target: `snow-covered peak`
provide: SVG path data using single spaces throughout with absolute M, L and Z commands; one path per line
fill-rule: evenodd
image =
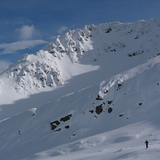
M 11 84 L 5 84 L 3 77 L 7 78 L 12 84 L 12 88 L 18 92 L 22 94 L 31 93 L 35 93 L 43 91 L 47 91 L 49 89 L 54 88 L 65 83 L 70 78 L 75 75 L 81 74 L 84 68 L 80 68 L 84 65 L 76 65 L 79 64 L 83 64 L 95 66 L 96 65 L 101 67 L 102 65 L 106 67 L 106 73 L 109 67 L 113 69 L 111 70 L 116 70 L 118 72 L 114 72 L 106 78 L 108 78 L 118 73 L 129 69 L 143 63 L 150 58 L 160 55 L 160 46 L 158 42 L 160 41 L 160 19 L 152 20 L 140 21 L 133 23 L 123 23 L 115 22 L 97 25 L 88 25 L 83 28 L 85 29 L 78 29 L 70 31 L 63 35 L 59 36 L 52 41 L 41 50 L 35 54 L 31 55 L 26 55 L 20 60 L 1 75 L 0 79 L 6 86 Z M 123 67 L 119 67 L 119 66 L 123 64 Z M 78 70 L 82 70 L 79 74 Z
M 44 47 L 44 49 L 56 56 L 63 56 L 65 53 L 69 55 L 71 59 L 75 62 L 80 58 L 84 56 L 89 52 L 90 54 L 95 52 L 100 53 L 98 52 L 105 53 L 104 50 L 107 52 L 119 52 L 123 49 L 124 54 L 126 54 L 131 57 L 139 55 L 143 53 L 149 54 L 150 58 L 159 54 L 157 40 L 159 40 L 160 33 L 159 29 L 160 25 L 160 18 L 155 20 L 151 19 L 146 21 L 142 20 L 134 23 L 124 23 L 116 22 L 101 24 L 96 26 L 94 25 L 88 25 L 83 28 L 85 29 L 78 29 L 70 31 L 63 35 L 56 38 Z M 153 48 L 154 47 L 155 53 L 150 53 Z M 150 47 L 154 45 L 152 48 Z
M 41 51 L 40 51 L 35 55 L 26 55 L 20 59 L 17 63 L 14 64 L 0 76 L 3 77 L 10 79 L 13 87 L 15 87 L 15 90 L 20 93 L 25 93 L 26 91 L 30 91 L 32 94 L 32 91 L 36 90 L 40 90 L 43 86 L 44 88 L 49 86 L 51 87 L 55 86 L 54 87 L 58 85 L 63 84 L 63 79 L 57 66 L 56 61 L 53 60 L 53 56 L 47 52 Z

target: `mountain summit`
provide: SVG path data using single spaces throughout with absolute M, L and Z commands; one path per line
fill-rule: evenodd
M 43 159 L 48 160 L 52 159 L 89 160 L 104 160 L 107 156 L 109 160 L 122 159 L 136 159 L 136 158 L 148 160 L 152 157 L 157 158 L 159 151 L 158 144 L 160 144 L 159 116 L 160 94 L 160 77 L 159 73 L 160 69 L 160 19 L 152 20 L 140 21 L 133 23 L 123 23 L 115 22 L 97 25 L 88 25 L 81 29 L 70 31 L 63 35 L 57 37 L 36 54 L 30 55 L 25 55 L 16 63 L 0 75 L 0 82 L 1 108 L 0 117 L 1 121 L 0 126 L 0 156 L 4 160 L 39 160 Z M 152 146 L 148 153 L 144 151 L 143 146 L 146 139 L 149 139 L 149 142 Z
M 160 47 L 158 43 L 160 36 L 160 19 L 152 20 L 153 19 L 145 21 L 139 21 L 135 23 L 121 23 L 117 22 L 102 24 L 96 26 L 92 25 L 88 25 L 83 28 L 85 29 L 78 29 L 70 31 L 63 35 L 56 38 L 47 45 L 41 50 L 35 54 L 27 55 L 21 58 L 18 62 L 13 65 L 6 71 L 1 75 L 1 81 L 4 82 L 4 85 L 8 85 L 3 78 L 8 79 L 11 81 L 13 89 L 22 94 L 29 93 L 34 93 L 44 91 L 50 88 L 54 88 L 65 83 L 69 79 L 73 76 L 78 75 L 84 72 L 83 64 L 88 65 L 96 66 L 101 66 L 102 60 L 104 60 L 102 65 L 106 67 L 106 76 L 108 72 L 114 72 L 103 78 L 108 78 L 120 72 L 122 72 L 143 63 L 147 60 L 156 56 L 160 55 Z

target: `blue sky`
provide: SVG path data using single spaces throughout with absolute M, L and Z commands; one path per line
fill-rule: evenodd
M 66 32 L 70 29 L 81 28 L 88 24 L 96 24 L 111 22 L 115 21 L 124 22 L 133 22 L 144 19 L 145 20 L 152 18 L 154 19 L 160 17 L 160 0 L 0 0 L 0 53 L 0 72 L 7 68 L 9 64 L 14 63 L 25 53 L 33 54 L 42 48 L 57 35 L 62 34 Z

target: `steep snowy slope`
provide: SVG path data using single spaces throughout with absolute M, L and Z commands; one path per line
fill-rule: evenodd
M 53 159 L 58 160 L 69 159 L 73 160 L 77 159 L 82 160 L 89 159 L 97 159 L 104 160 L 106 156 L 110 156 L 109 160 L 118 159 L 134 159 L 139 158 L 142 160 L 146 158 L 147 160 L 152 157 L 158 158 L 159 152 L 158 145 L 160 142 L 159 131 L 160 93 L 160 77 L 159 73 L 160 69 L 160 57 L 155 57 L 146 63 L 112 77 L 107 80 L 102 82 L 98 85 L 91 86 L 87 88 L 82 89 L 77 92 L 66 95 L 55 101 L 49 103 L 39 109 L 33 108 L 19 115 L 13 117 L 0 123 L 0 136 L 1 140 L 0 151 L 0 157 L 4 160 L 20 160 L 25 158 L 28 160 Z M 152 144 L 152 150 L 149 150 L 148 155 L 144 150 L 144 141 L 149 138 L 149 139 Z
M 26 55 L 20 60 L 6 71 L 0 75 L 0 93 L 1 97 L 0 104 L 1 110 L 0 115 L 0 119 L 3 119 L 24 111 L 35 106 L 39 107 L 48 102 L 56 99 L 63 95 L 97 83 L 117 74 L 132 68 L 143 63 L 147 60 L 160 54 L 160 47 L 159 43 L 160 39 L 160 19 L 152 20 L 153 19 L 145 21 L 139 21 L 135 23 L 121 23 L 117 22 L 102 24 L 97 26 L 91 25 L 85 26 L 85 29 L 77 29 L 69 32 L 64 35 L 58 37 L 34 55 Z M 44 99 L 41 99 L 42 91 L 46 91 Z M 13 112 L 8 112 L 9 105 L 12 106 Z M 30 97 L 23 103 L 21 99 Z M 21 109 L 13 109 L 20 105 L 21 102 Z M 66 87 L 63 91 L 58 89 L 62 87 Z M 36 93 L 40 93 L 35 96 L 29 96 Z M 40 100 L 34 101 L 35 97 Z M 57 93 L 54 92 L 55 88 Z M 48 92 L 53 90 L 53 92 Z

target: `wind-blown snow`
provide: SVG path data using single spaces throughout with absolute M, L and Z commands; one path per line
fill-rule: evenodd
M 4 160 L 60 160 L 106 160 L 124 159 L 131 160 L 138 159 L 143 160 L 158 159 L 160 156 L 160 151 L 159 147 L 160 141 L 159 117 L 160 93 L 160 56 L 159 35 L 160 19 L 143 21 L 124 24 L 116 22 L 98 25 L 85 26 L 83 30 L 79 29 L 66 33 L 65 35 L 59 36 L 40 51 L 33 55 L 26 55 L 14 65 L 0 75 L 1 107 L 0 117 L 1 121 L 0 126 L 0 157 Z M 146 151 L 144 141 L 149 139 L 149 147 Z

